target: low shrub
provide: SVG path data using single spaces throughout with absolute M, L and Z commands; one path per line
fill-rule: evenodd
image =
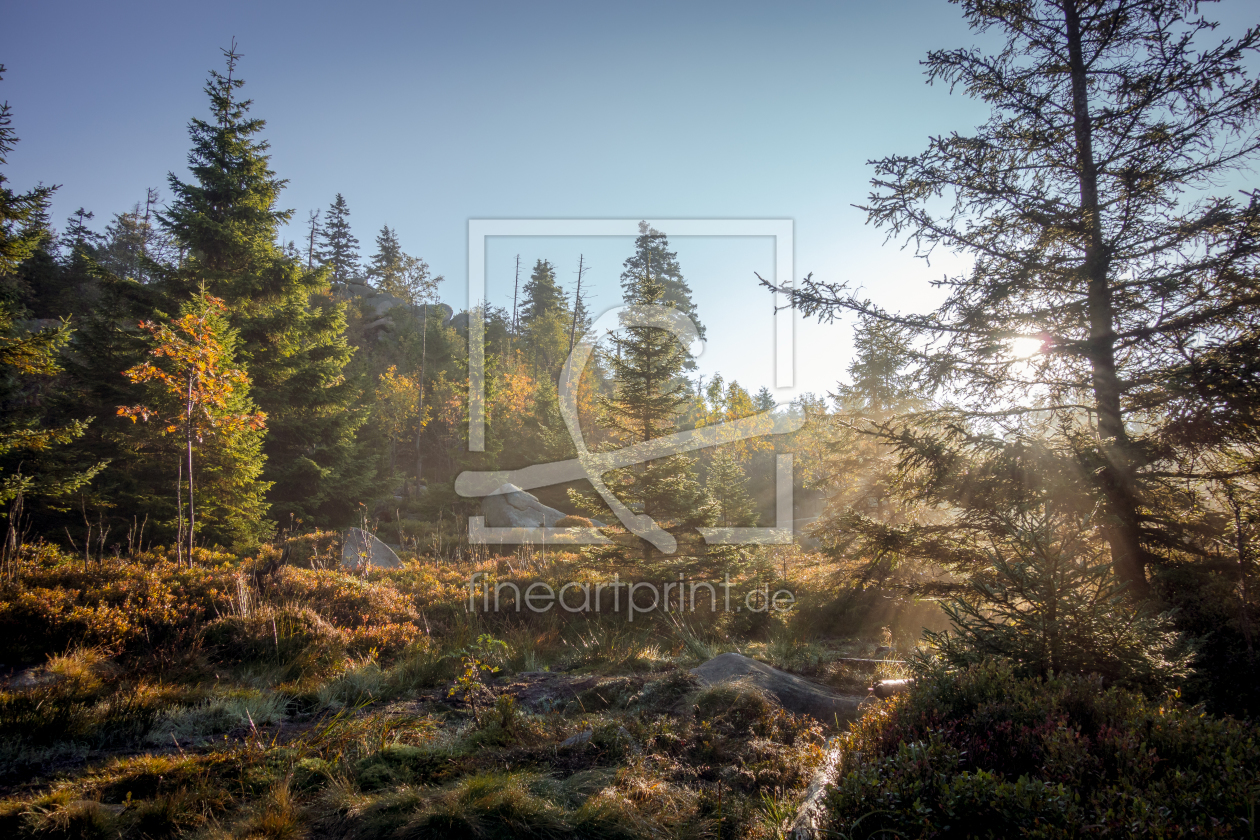
M 181 567 L 162 558 L 107 559 L 84 570 L 81 563 L 51 551 L 16 563 L 11 577 L 0 585 L 0 661 L 18 665 L 29 664 L 77 646 L 99 647 L 115 653 L 151 651 L 164 644 L 180 640 L 201 623 L 228 608 L 238 587 L 236 570 L 224 564 L 211 567 Z
M 830 829 L 844 836 L 869 834 L 907 837 L 1036 835 L 1040 837 L 1245 836 L 1255 811 L 1260 743 L 1255 726 L 1227 718 L 1213 718 L 1171 696 L 1157 701 L 1083 677 L 1018 678 L 1008 665 L 988 663 L 954 673 L 939 671 L 924 676 L 914 691 L 891 699 L 862 718 L 846 737 L 844 770 L 828 799 Z
M 458 775 L 463 768 L 463 763 L 458 755 L 446 749 L 400 744 L 392 744 L 358 761 L 354 768 L 354 779 L 361 790 L 371 792 L 384 790 L 402 785 L 440 784 Z
M 257 609 L 248 615 L 229 615 L 210 621 L 201 632 L 201 638 L 216 661 L 229 665 L 268 664 L 283 670 L 290 679 L 326 673 L 342 664 L 347 654 L 346 634 L 308 607 L 287 606 L 278 608 L 265 607 Z

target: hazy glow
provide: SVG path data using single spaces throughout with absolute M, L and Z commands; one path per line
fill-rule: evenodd
M 1040 338 L 1017 338 L 1010 341 L 1010 352 L 1013 357 L 1017 359 L 1026 359 L 1038 354 L 1041 350 L 1043 342 Z

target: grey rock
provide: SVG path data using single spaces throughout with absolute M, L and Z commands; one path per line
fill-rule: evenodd
M 375 291 L 375 293 L 369 296 L 364 296 L 364 302 L 378 317 L 384 315 L 391 310 L 397 307 L 406 305 L 406 302 L 385 292 Z
M 342 553 L 342 566 L 349 568 L 359 568 L 366 563 L 381 568 L 401 568 L 402 564 L 395 552 L 387 545 L 368 532 L 357 528 L 350 528 L 345 531 Z
M 617 737 L 619 741 L 624 739 L 631 752 L 637 755 L 642 753 L 642 749 L 637 743 L 630 732 L 623 726 L 619 726 L 617 732 Z
M 448 321 L 444 325 L 452 328 L 459 332 L 466 332 L 469 327 L 470 314 L 467 312 L 461 312 L 456 314 Z
M 556 522 L 568 515 L 563 512 L 542 504 L 534 495 L 524 491 L 512 484 L 505 484 L 493 494 L 485 497 L 482 502 L 482 509 L 486 525 L 492 527 L 512 527 L 527 528 L 554 527 Z
M 582 745 L 590 741 L 594 734 L 593 729 L 587 729 L 572 736 L 561 743 L 560 746 L 570 748 Z
M 707 685 L 739 680 L 746 681 L 763 691 L 786 709 L 795 713 L 809 715 L 823 723 L 830 724 L 851 722 L 859 716 L 858 705 L 863 697 L 840 694 L 824 687 L 734 652 L 722 654 L 704 663 L 690 672 Z
M 5 687 L 9 690 L 18 691 L 59 683 L 65 679 L 62 675 L 45 671 L 40 665 L 25 670 L 15 675 L 10 679 Z

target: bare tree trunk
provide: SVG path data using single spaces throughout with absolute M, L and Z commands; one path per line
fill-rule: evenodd
M 1233 510 L 1235 533 L 1235 547 L 1239 569 L 1240 583 L 1240 620 L 1246 645 L 1249 663 L 1253 668 L 1255 657 L 1253 635 L 1249 612 L 1249 567 L 1248 557 L 1249 549 L 1246 530 L 1244 529 L 1241 504 L 1234 494 L 1233 489 L 1227 486 L 1227 494 Z
M 183 566 L 183 558 L 184 523 L 183 506 L 183 458 L 181 454 L 177 461 L 178 466 L 177 473 L 177 506 L 178 518 L 176 546 L 177 552 L 177 565 Z
M 90 559 L 90 550 L 92 534 L 92 525 L 86 513 L 86 503 L 84 495 L 81 493 L 80 497 L 81 503 L 81 510 L 86 528 L 84 566 L 85 573 L 88 571 Z
M 188 385 L 188 400 L 186 406 L 186 440 L 188 479 L 188 541 L 187 548 L 190 568 L 193 563 L 193 552 L 195 536 L 194 486 L 193 471 L 193 424 L 192 420 L 193 404 L 193 377 L 190 371 Z
M 309 227 L 308 256 L 308 271 L 313 271 L 314 241 L 318 226 L 319 210 L 312 210 L 308 219 Z
M 422 469 L 422 439 L 424 423 L 424 396 L 427 350 L 427 327 L 430 315 L 427 302 L 422 308 L 424 322 L 422 328 L 422 356 L 418 388 L 417 429 L 415 441 L 416 489 L 416 497 L 418 498 L 421 491 Z
M 23 515 L 24 501 L 23 493 L 18 491 L 11 503 L 8 514 L 8 524 L 3 555 L 6 575 L 11 573 L 11 567 L 17 555 L 20 543 L 18 530 L 20 521 Z
M 1118 579 L 1129 586 L 1131 598 L 1144 599 L 1151 595 L 1146 576 L 1147 555 L 1142 545 L 1132 446 L 1124 422 L 1121 401 L 1122 391 L 1116 369 L 1113 297 L 1109 282 L 1110 250 L 1104 242 L 1098 188 L 1098 170 L 1092 148 L 1092 130 L 1079 14 L 1075 0 L 1066 0 L 1063 7 L 1065 12 L 1073 103 L 1074 133 L 1077 153 L 1082 217 L 1086 238 L 1082 271 L 1087 282 L 1087 306 L 1090 325 L 1089 355 L 1101 451 L 1105 460 L 1101 476 L 1108 516 L 1103 531 L 1111 550 L 1113 568 Z
M 580 254 L 578 275 L 576 288 L 569 346 L 569 354 L 572 354 L 575 337 L 576 326 L 581 303 L 580 293 L 583 268 L 584 255 Z
M 519 280 L 520 255 L 516 255 L 516 271 L 514 285 L 513 307 L 512 318 L 512 332 L 514 338 L 518 330 L 517 302 L 518 300 Z

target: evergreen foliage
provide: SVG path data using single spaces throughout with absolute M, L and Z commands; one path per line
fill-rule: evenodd
M 1066 675 L 1021 680 L 1008 665 L 992 662 L 959 672 L 932 671 L 922 675 L 913 692 L 860 719 L 841 740 L 845 759 L 841 773 L 827 795 L 826 837 L 1037 837 L 1042 838 L 1248 836 L 1255 814 L 1256 759 L 1260 754 L 1254 723 L 1212 717 L 1168 694 L 1153 700 L 1118 687 L 1102 689 L 1096 679 Z
M 625 261 L 621 281 L 624 300 L 628 303 L 637 298 L 641 279 L 646 273 L 656 277 L 662 287 L 661 302 L 680 310 L 690 317 L 697 328 L 701 338 L 705 338 L 705 328 L 699 319 L 690 288 L 683 277 L 676 253 L 668 250 L 669 243 L 665 234 L 652 228 L 645 222 L 639 222 L 639 234 L 635 242 L 635 253 Z M 687 370 L 694 370 L 694 363 L 689 357 L 685 366 Z
M 16 323 L 22 314 L 16 269 L 48 240 L 41 220 L 53 188 L 42 187 L 20 194 L 5 185 L 6 177 L 0 169 L 0 503 L 11 503 L 8 512 L 8 531 L 3 551 L 6 558 L 15 551 L 25 495 L 59 496 L 74 491 L 92 479 L 105 465 L 99 462 L 77 470 L 61 464 L 57 451 L 81 438 L 90 419 L 58 425 L 49 425 L 43 383 L 61 371 L 59 356 L 71 336 L 68 324 L 31 330 Z M 17 141 L 7 102 L 0 106 L 0 167 Z
M 269 169 L 268 143 L 256 138 L 265 122 L 246 116 L 252 102 L 233 98 L 244 82 L 234 76 L 239 54 L 226 49 L 228 75 L 212 71 L 206 90 L 211 102 L 212 122 L 194 118 L 189 129 L 194 144 L 189 159 L 194 180 L 186 183 L 172 174 L 169 179 L 175 200 L 160 220 L 188 255 L 178 268 L 166 272 L 162 282 L 172 300 L 182 299 L 203 283 L 207 292 L 226 301 L 231 324 L 240 337 L 240 356 L 252 377 L 259 407 L 269 416 L 264 479 L 273 485 L 268 498 L 274 516 L 326 523 L 349 521 L 357 499 L 369 490 L 380 462 L 360 449 L 355 434 L 368 417 L 360 404 L 365 385 L 346 371 L 353 352 L 345 336 L 345 305 L 328 296 L 329 269 L 309 271 L 275 246 L 278 225 L 290 219 L 291 211 L 276 209 L 283 182 Z M 324 236 L 343 244 L 344 202 L 336 202 L 324 226 Z
M 682 376 L 689 357 L 687 351 L 671 333 L 655 327 L 625 326 L 610 338 L 611 349 L 607 357 L 614 389 L 611 395 L 601 396 L 598 402 L 602 422 L 624 445 L 646 442 L 677 430 L 679 417 L 691 401 L 690 385 Z M 654 459 L 643 465 L 614 471 L 606 483 L 634 511 L 651 516 L 659 524 L 687 526 L 710 524 L 715 516 L 714 506 L 697 479 L 695 459 L 679 454 Z M 627 304 L 663 305 L 666 289 L 662 280 L 647 270 L 627 292 Z M 645 557 L 650 555 L 650 546 L 644 543 Z
M 721 527 L 747 527 L 755 525 L 758 517 L 756 506 L 748 492 L 748 478 L 738 459 L 728 451 L 719 451 L 710 458 L 704 487 L 713 502 L 715 517 L 712 524 Z
M 376 240 L 377 251 L 370 259 L 366 275 L 375 282 L 378 287 L 388 291 L 389 279 L 397 275 L 400 269 L 403 255 L 396 232 L 385 225 L 377 235 Z
M 522 323 L 527 329 L 531 323 L 550 314 L 564 315 L 569 309 L 566 295 L 557 281 L 554 266 L 548 261 L 539 259 L 533 269 L 529 279 L 525 284 L 521 318 Z
M 818 429 L 812 431 L 825 437 L 824 483 L 830 494 L 826 510 L 812 529 L 830 555 L 846 565 L 844 576 L 858 592 L 871 585 L 888 588 L 911 587 L 923 581 L 925 570 L 913 550 L 905 551 L 899 538 L 904 528 L 915 523 L 929 524 L 940 520 L 928 505 L 914 503 L 899 484 L 899 455 L 884 437 L 902 415 L 924 408 L 911 370 L 914 358 L 904 326 L 868 318 L 859 323 L 854 335 L 854 353 L 848 368 L 850 383 L 839 383 L 835 397 L 840 411 L 833 415 L 817 414 Z
M 325 214 L 323 222 L 317 234 L 321 244 L 316 257 L 321 264 L 329 269 L 331 281 L 344 285 L 358 279 L 360 270 L 359 243 L 352 233 L 349 221 L 350 210 L 342 194 L 337 193 L 334 200 Z
M 967 592 L 943 604 L 955 630 L 940 633 L 926 632 L 928 642 L 947 663 L 960 668 L 1000 658 L 1011 662 L 1017 674 L 1046 678 L 1055 674 L 1100 675 L 1109 683 L 1154 694 L 1186 681 L 1192 652 L 1167 620 L 1129 602 L 1097 545 L 1093 545 L 1078 522 L 1041 511 L 1003 516 L 1007 540 L 988 549 L 989 568 L 970 579 Z
M 1260 85 L 1246 67 L 1260 46 L 1260 28 L 1252 27 L 1237 39 L 1206 45 L 1212 26 L 1184 3 L 1048 2 L 1001 4 L 965 0 L 960 5 L 973 29 L 1001 33 L 1006 45 L 994 56 L 971 49 L 933 50 L 926 61 L 929 79 L 944 81 L 992 104 L 992 117 L 973 134 L 934 137 L 925 153 L 878 160 L 867 219 L 914 243 L 924 257 L 937 245 L 975 257 L 974 269 L 948 280 L 949 298 L 934 314 L 902 315 L 884 311 L 840 284 L 808 280 L 790 295 L 805 312 L 829 318 L 845 310 L 905 327 L 930 341 L 920 369 L 955 404 L 934 427 L 900 437 L 904 458 L 949 473 L 948 463 L 992 446 L 993 436 L 1052 435 L 1065 462 L 1086 477 L 1077 490 L 1101 503 L 1091 525 L 1105 535 L 1117 576 L 1137 598 L 1148 594 L 1147 567 L 1205 553 L 1204 542 L 1189 524 L 1213 470 L 1202 454 L 1221 447 L 1251 444 L 1258 419 L 1253 381 L 1260 338 L 1253 315 L 1258 300 L 1256 228 L 1260 199 L 1249 192 L 1242 201 L 1210 194 L 1220 180 L 1251 164 L 1259 147 Z M 1029 357 L 1018 349 L 1032 341 L 1041 349 Z

